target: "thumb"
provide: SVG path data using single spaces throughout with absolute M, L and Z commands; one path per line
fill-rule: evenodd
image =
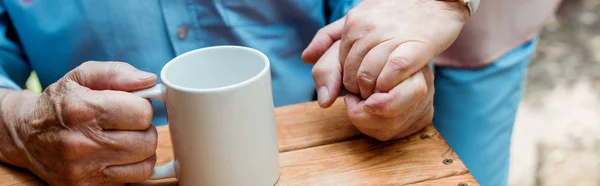
M 129 64 L 121 62 L 85 62 L 65 75 L 65 79 L 71 80 L 76 82 L 82 86 L 87 87 L 93 90 L 110 90 L 131 91 L 143 89 L 152 86 L 156 83 L 157 76 L 151 73 L 142 71 L 139 70 Z
M 319 105 L 324 108 L 331 106 L 336 99 L 340 92 L 342 84 L 342 70 L 341 65 L 339 62 L 339 42 L 335 42 L 323 55 L 314 66 L 312 71 L 312 75 L 316 86 Z
M 302 52 L 302 58 L 305 62 L 310 63 L 316 63 L 327 50 L 333 43 L 341 38 L 342 33 L 345 23 L 345 17 L 344 17 L 320 29 L 316 34 L 311 42 L 306 49 Z

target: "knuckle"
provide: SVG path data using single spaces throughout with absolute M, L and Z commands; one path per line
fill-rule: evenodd
M 319 65 L 315 65 L 312 70 L 311 73 L 312 77 L 316 79 L 326 74 L 327 73 L 327 69 Z
M 69 73 L 70 77 L 83 77 L 83 75 L 88 74 L 85 72 L 91 69 L 96 69 L 97 65 L 101 63 L 102 62 L 92 61 L 86 61 L 75 68 L 71 71 Z
M 96 114 L 96 110 L 83 100 L 77 96 L 73 95 L 64 96 L 59 106 L 63 109 L 62 116 L 64 124 L 71 126 L 82 124 L 86 123 L 94 119 Z
M 367 20 L 368 19 L 364 17 L 366 16 L 362 16 L 354 10 L 350 10 L 347 15 L 345 24 L 346 30 L 351 29 L 356 29 L 357 31 L 364 32 L 369 32 L 375 30 L 377 25 L 372 22 Z
M 408 70 L 410 66 L 410 62 L 409 59 L 404 56 L 400 55 L 394 55 L 389 58 L 387 63 L 392 71 L 397 72 L 402 72 Z
M 77 70 L 91 68 L 93 66 L 94 66 L 100 62 L 92 61 L 87 61 L 83 63 L 82 64 L 75 68 Z
M 376 80 L 376 78 L 375 76 L 370 74 L 369 72 L 365 71 L 359 71 L 357 75 L 357 80 L 359 84 L 363 84 L 367 85 L 374 84 Z
M 68 81 L 68 80 L 72 80 L 76 82 L 83 82 L 84 80 L 84 76 L 86 73 L 86 69 L 88 69 L 92 62 L 85 62 L 85 63 L 79 66 L 67 73 L 62 80 L 57 82 L 62 82 L 64 83 Z
M 120 62 L 107 62 L 108 73 L 109 77 L 118 76 L 122 69 L 130 67 L 130 65 L 126 63 Z
M 357 13 L 356 9 L 352 9 L 348 11 L 346 15 L 346 23 L 345 23 L 348 27 L 348 25 L 352 25 L 357 23 L 358 18 L 360 18 L 361 17 L 357 15 Z

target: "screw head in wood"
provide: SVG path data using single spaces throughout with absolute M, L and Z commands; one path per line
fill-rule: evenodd
M 444 159 L 443 162 L 445 165 L 449 165 L 453 163 L 453 160 L 451 159 Z

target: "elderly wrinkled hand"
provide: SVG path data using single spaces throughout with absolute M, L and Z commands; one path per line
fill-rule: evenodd
M 104 63 L 88 62 L 78 67 L 50 86 L 41 94 L 34 95 L 25 100 L 10 100 L 10 94 L 3 104 L 13 104 L 14 111 L 5 113 L 4 117 L 5 123 L 14 139 L 17 148 L 10 153 L 3 154 L 4 158 L 12 160 L 20 166 L 28 169 L 52 185 L 110 185 L 144 181 L 151 176 L 156 160 L 155 152 L 157 141 L 157 132 L 152 123 L 153 110 L 150 101 L 127 92 L 149 87 L 155 84 L 157 79 L 156 75 L 138 70 L 126 63 L 108 62 Z

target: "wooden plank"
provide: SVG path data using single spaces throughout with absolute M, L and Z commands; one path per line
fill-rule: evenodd
M 402 185 L 408 184 L 425 185 L 456 185 L 462 181 L 470 185 L 477 185 L 475 181 L 461 161 L 431 125 L 418 133 L 404 139 L 387 142 L 379 142 L 369 138 L 363 138 L 284 152 L 280 154 L 281 175 L 277 185 Z M 159 144 L 157 152 L 158 164 L 165 164 L 172 158 L 170 140 L 168 136 L 168 128 L 159 126 Z M 176 185 L 176 179 L 163 180 L 146 182 L 135 185 L 165 185 Z M 452 163 L 448 165 L 444 164 L 444 159 L 451 159 Z
M 324 109 L 320 108 L 316 102 L 312 102 L 301 104 L 277 108 L 275 112 L 276 118 L 279 148 L 280 152 L 284 152 L 294 150 L 328 144 L 353 139 L 359 136 L 360 132 L 352 125 L 348 119 L 343 98 L 339 97 L 336 101 L 330 108 Z
M 365 138 L 281 153 L 281 175 L 278 185 L 402 185 L 462 175 L 469 173 L 465 166 L 436 131 L 433 127 L 428 127 L 422 131 L 405 139 L 387 142 L 379 142 L 369 138 Z M 427 134 L 428 138 L 421 139 L 420 134 Z M 475 182 L 471 179 L 462 178 L 462 181 Z M 452 160 L 451 164 L 443 161 L 447 159 Z
M 173 160 L 173 154 L 171 141 L 168 126 L 159 126 L 161 127 L 157 127 L 158 136 L 157 143 L 157 148 L 156 152 L 157 158 L 157 165 L 162 165 L 166 164 L 170 161 Z
M 409 184 L 406 186 L 438 186 L 442 185 L 455 186 L 479 186 L 479 185 L 472 176 L 471 174 L 461 174 L 459 175 L 454 176 L 438 179 L 430 180 L 426 180 L 426 181 Z

